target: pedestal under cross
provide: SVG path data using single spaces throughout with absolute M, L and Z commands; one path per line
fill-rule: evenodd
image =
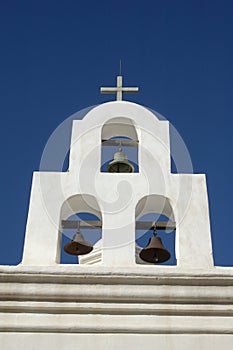
M 102 87 L 100 88 L 100 92 L 103 94 L 116 94 L 116 100 L 118 101 L 122 101 L 122 97 L 123 93 L 136 93 L 140 90 L 139 89 L 138 87 L 123 87 L 123 78 L 120 74 L 120 76 L 117 76 L 117 86 L 115 87 Z

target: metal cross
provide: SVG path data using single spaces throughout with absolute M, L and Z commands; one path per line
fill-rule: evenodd
M 122 84 L 123 78 L 120 74 L 118 77 L 117 75 L 117 86 L 115 87 L 102 87 L 100 88 L 100 92 L 103 94 L 116 94 L 116 100 L 118 101 L 122 101 L 122 97 L 123 93 L 136 93 L 140 90 L 139 89 L 138 87 L 123 87 Z

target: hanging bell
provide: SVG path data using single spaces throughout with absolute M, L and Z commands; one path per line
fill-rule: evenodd
M 147 246 L 143 249 L 141 251 L 139 255 L 141 259 L 147 262 L 152 263 L 161 263 L 166 261 L 169 260 L 169 259 L 171 255 L 169 251 L 163 246 L 161 238 L 156 236 L 156 231 L 154 231 L 154 235 L 149 241 Z
M 132 173 L 134 172 L 134 168 L 133 164 L 129 162 L 126 155 L 122 150 L 122 148 L 120 144 L 118 151 L 114 155 L 114 159 L 109 163 L 107 168 L 107 172 L 112 173 Z
M 78 232 L 74 235 L 72 242 L 69 243 L 64 246 L 64 251 L 69 254 L 74 255 L 82 255 L 90 253 L 93 249 L 93 246 L 84 240 L 84 238 L 80 231 L 76 231 Z

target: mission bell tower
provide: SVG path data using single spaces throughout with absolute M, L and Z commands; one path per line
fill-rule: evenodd
M 171 172 L 169 122 L 160 118 L 157 114 L 142 106 L 122 99 L 124 93 L 137 93 L 138 87 L 123 87 L 122 76 L 117 76 L 117 87 L 101 88 L 101 93 L 116 93 L 116 101 L 104 103 L 88 111 L 82 120 L 73 120 L 68 172 L 34 172 L 31 193 L 22 263 L 15 267 L 0 267 L 1 307 L 0 336 L 4 343 L 4 350 L 39 349 L 66 349 L 138 349 L 155 345 L 161 349 L 218 349 L 231 350 L 233 341 L 233 268 L 214 267 L 213 261 L 206 178 L 204 174 L 180 174 Z M 68 254 L 77 255 L 77 264 L 63 264 L 60 257 L 62 249 L 62 231 L 77 228 L 75 235 L 66 243 L 65 250 Z M 135 237 L 138 230 L 151 232 L 150 240 L 141 247 Z M 175 237 L 175 252 L 170 252 L 164 244 L 164 236 L 171 234 Z M 84 230 L 96 231 L 101 229 L 101 237 L 94 243 L 89 242 Z M 77 220 L 70 218 L 79 213 L 91 215 Z M 163 261 L 169 262 L 170 255 L 176 263 L 172 265 L 163 265 Z M 111 159 L 104 158 L 105 148 L 111 153 Z M 150 219 L 153 213 L 157 214 L 157 219 Z

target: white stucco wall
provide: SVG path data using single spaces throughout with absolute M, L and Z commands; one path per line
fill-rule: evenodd
M 204 350 L 209 349 L 216 350 L 220 349 L 228 350 L 232 350 L 233 337 L 230 335 L 176 335 L 164 334 L 156 335 L 133 334 L 135 335 L 121 334 L 106 334 L 102 335 L 92 334 L 58 334 L 54 333 L 41 335 L 42 334 L 36 334 L 32 335 L 27 333 L 23 335 L 17 333 L 13 334 L 4 334 L 2 339 L 0 333 L 0 338 L 4 347 L 4 350 L 24 350 L 26 349 L 41 350 L 39 349 L 48 350 L 52 348 L 59 350 L 67 349 L 72 350 L 84 350 L 93 348 L 97 350 L 109 349 L 113 350 L 117 350 L 121 348 L 128 349 L 140 350 L 146 347 L 157 347 L 163 350 L 185 350 L 189 349 L 194 350 Z
M 76 198 L 80 195 L 84 196 L 89 211 L 102 218 L 103 253 L 102 264 L 106 266 L 135 266 L 135 212 L 137 205 L 142 198 L 152 196 L 156 199 L 150 206 L 150 211 L 159 206 L 156 197 L 161 196 L 164 200 L 159 208 L 162 214 L 167 209 L 162 205 L 166 199 L 172 207 L 171 217 L 177 223 L 176 243 L 177 268 L 192 266 L 209 268 L 213 265 L 207 193 L 205 176 L 201 174 L 171 174 L 170 165 L 169 122 L 161 121 L 147 109 L 133 103 L 120 101 L 103 104 L 91 110 L 83 120 L 74 120 L 73 125 L 70 152 L 70 162 L 69 171 L 65 173 L 52 173 L 35 172 L 33 178 L 30 206 L 29 210 L 23 259 L 23 265 L 46 265 L 50 266 L 58 264 L 60 248 L 59 233 L 62 219 L 66 218 L 61 211 L 62 207 L 70 197 Z M 127 174 L 128 173 L 114 174 L 100 172 L 101 164 L 101 136 L 122 135 L 125 121 L 125 128 L 131 137 L 137 136 L 139 142 L 138 149 L 139 173 Z M 110 120 L 119 121 L 119 125 L 114 123 L 112 127 Z M 144 209 L 142 208 L 137 215 L 142 214 Z M 43 259 L 40 258 L 43 250 Z M 78 209 L 78 204 L 73 212 Z
M 123 101 L 106 103 L 91 110 L 83 120 L 74 120 L 71 141 L 69 171 L 64 173 L 48 172 L 35 172 L 33 177 L 22 264 L 15 266 L 0 266 L 0 348 L 6 350 L 92 349 L 138 349 L 156 347 L 166 350 L 224 349 L 231 350 L 233 342 L 233 268 L 213 267 L 208 201 L 205 174 L 171 174 L 170 166 L 169 123 L 161 120 L 142 106 Z M 176 223 L 176 266 L 137 265 L 135 261 L 135 220 L 150 211 L 162 212 Z M 61 221 L 77 211 L 88 211 L 98 216 L 102 222 L 102 245 L 98 254 L 102 257 L 96 265 L 86 265 L 87 259 L 95 259 L 94 255 L 86 256 L 86 261 L 78 265 L 60 265 Z M 131 174 L 117 174 L 101 173 L 101 136 L 110 137 L 114 134 L 108 121 L 115 118 L 124 123 L 125 118 L 130 135 L 138 138 L 139 173 Z M 115 131 L 119 136 L 123 129 L 122 124 Z

